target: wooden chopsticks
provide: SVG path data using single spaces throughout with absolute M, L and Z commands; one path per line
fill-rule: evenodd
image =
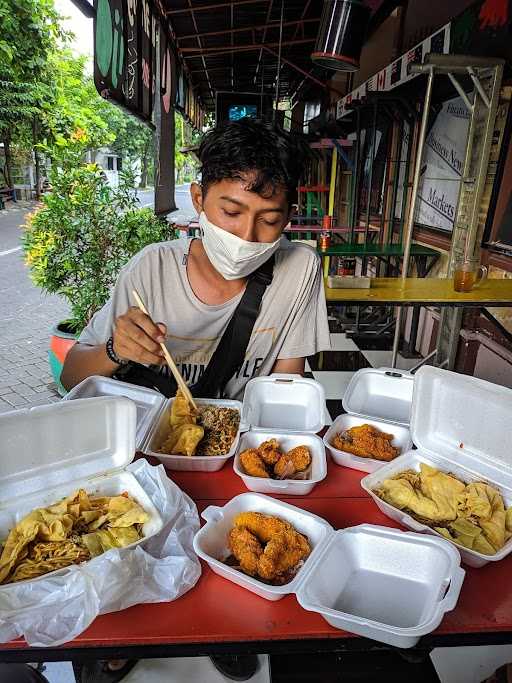
M 165 359 L 182 393 L 187 400 L 197 412 L 198 409 L 193 397 L 186 383 L 180 373 L 172 357 L 164 343 L 161 341 L 160 346 L 164 354 Z M 148 312 L 141 298 L 136 290 L 131 290 L 138 306 L 142 312 L 150 317 Z

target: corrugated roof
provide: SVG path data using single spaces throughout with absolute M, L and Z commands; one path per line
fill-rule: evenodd
M 274 92 L 277 72 L 277 56 L 279 48 L 279 26 L 281 11 L 281 0 L 218 0 L 162 0 L 172 29 L 177 39 L 178 48 L 188 67 L 194 87 L 207 111 L 215 109 L 215 91 L 256 92 Z M 319 0 L 286 0 L 284 4 L 280 82 L 280 93 L 283 98 L 293 96 L 299 88 L 308 88 L 312 97 L 323 91 L 320 83 L 324 82 L 333 74 L 313 65 L 310 57 L 316 39 L 323 3 Z

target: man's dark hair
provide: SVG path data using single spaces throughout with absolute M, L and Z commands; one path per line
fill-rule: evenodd
M 243 179 L 249 171 L 255 174 L 247 189 L 265 197 L 272 196 L 277 188 L 284 188 L 290 205 L 295 201 L 298 182 L 304 166 L 306 147 L 299 137 L 260 121 L 246 118 L 219 126 L 203 136 L 198 153 L 201 163 L 201 180 L 203 192 L 207 192 L 209 186 L 225 179 Z

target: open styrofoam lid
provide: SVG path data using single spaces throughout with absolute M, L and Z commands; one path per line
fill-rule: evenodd
M 395 423 L 409 427 L 413 393 L 414 377 L 410 372 L 397 369 L 381 367 L 361 369 L 354 374 L 341 401 L 345 412 L 364 418 L 372 418 Z
M 281 374 L 274 374 L 267 377 L 258 377 L 251 380 L 247 383 L 245 391 L 242 412 L 242 423 L 245 428 L 281 430 L 288 433 L 299 432 L 317 433 L 325 426 L 325 395 L 323 387 L 317 382 L 299 375 Z
M 411 435 L 416 446 L 421 450 L 447 458 L 454 462 L 470 465 L 476 462 L 486 464 L 499 470 L 501 474 L 512 476 L 512 451 L 507 437 L 512 423 L 512 390 L 480 379 L 432 367 L 423 367 L 416 373 L 411 421 Z
M 11 412 L 0 416 L 0 504 L 21 497 L 68 482 L 123 468 L 133 459 L 135 448 L 135 423 L 136 411 L 134 403 L 128 399 L 120 397 L 100 397 L 59 403 Z
M 109 377 L 99 376 L 89 376 L 76 386 L 65 396 L 63 400 L 71 400 L 104 396 L 123 396 L 132 400 L 136 406 L 136 447 L 140 448 L 146 437 L 151 426 L 161 410 L 166 399 L 163 395 L 154 390 L 129 383 L 119 381 Z

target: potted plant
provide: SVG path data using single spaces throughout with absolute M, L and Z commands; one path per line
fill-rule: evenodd
M 99 165 L 85 162 L 86 136 L 78 130 L 70 139 L 58 138 L 52 150 L 45 149 L 52 162 L 49 176 L 51 191 L 43 197 L 41 207 L 30 215 L 24 229 L 23 246 L 32 281 L 46 292 L 63 296 L 70 303 L 71 317 L 67 320 L 58 322 L 52 330 L 49 358 L 52 374 L 61 394 L 66 393 L 59 380 L 65 358 L 84 327 L 108 299 L 120 269 L 135 254 L 148 244 L 175 238 L 176 234 L 167 221 L 157 218 L 150 208 L 137 209 L 137 201 L 133 187 L 133 174 L 128 170 L 121 174 L 118 187 L 111 187 Z

